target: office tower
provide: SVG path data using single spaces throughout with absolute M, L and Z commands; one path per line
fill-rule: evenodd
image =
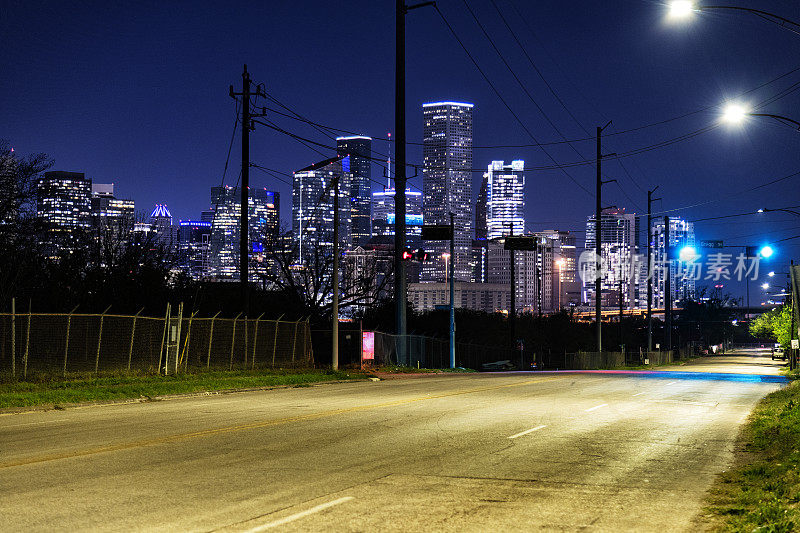
M 642 267 L 646 268 L 638 258 L 639 226 L 636 214 L 626 214 L 625 209 L 609 208 L 601 212 L 601 260 L 605 270 L 601 284 L 601 305 L 608 308 L 617 309 L 621 297 L 623 307 L 629 309 L 638 307 L 639 285 L 647 282 L 641 277 Z M 595 215 L 587 217 L 585 248 L 587 252 L 594 252 L 596 244 Z M 593 275 L 583 275 L 583 302 L 588 305 L 595 301 L 595 281 Z
M 371 162 L 372 158 L 371 137 L 361 136 L 337 137 L 337 155 L 342 156 L 350 156 L 350 164 L 351 182 L 349 191 L 351 210 L 351 237 L 353 246 L 364 245 L 371 236 L 370 210 L 371 174 Z
M 472 180 L 472 150 L 473 104 L 449 102 L 423 103 L 423 162 L 424 166 L 423 185 L 423 210 L 426 224 L 450 224 L 450 214 L 454 214 L 455 232 L 455 258 L 451 259 L 455 278 L 460 281 L 468 281 L 472 278 L 471 266 L 473 227 Z M 433 255 L 433 260 L 423 265 L 422 281 L 444 281 L 445 274 L 444 253 L 449 253 L 449 243 L 431 241 L 425 245 Z
M 372 194 L 372 233 L 376 236 L 395 236 L 395 188 L 387 188 L 386 189 Z M 421 246 L 421 229 L 423 221 L 422 193 L 407 187 L 406 194 L 406 236 L 407 246 L 411 248 Z
M 91 221 L 91 180 L 85 177 L 84 173 L 56 171 L 45 172 L 37 181 L 37 215 L 44 227 L 43 243 L 46 247 L 46 255 L 54 257 L 65 251 L 68 251 L 79 243 L 82 234 L 90 229 Z
M 669 250 L 669 271 L 673 304 L 682 301 L 695 298 L 695 275 L 691 272 L 692 266 L 690 261 L 683 261 L 680 257 L 680 250 L 687 246 L 694 247 L 695 243 L 694 224 L 679 217 L 669 217 L 669 243 L 666 242 L 665 227 L 663 218 L 657 219 L 653 225 L 653 259 L 654 263 L 653 276 L 653 308 L 663 309 L 666 303 L 665 296 L 665 270 L 663 266 L 668 257 L 667 253 Z
M 208 276 L 210 269 L 210 258 L 212 223 L 207 221 L 188 221 L 179 221 L 178 242 L 178 253 L 179 267 L 194 279 L 202 279 Z
M 488 239 L 498 238 L 511 233 L 518 235 L 524 234 L 524 161 L 516 160 L 509 165 L 505 165 L 503 161 L 492 161 L 484 175 L 487 184 L 486 195 L 486 219 Z
M 476 202 L 475 215 L 475 240 L 486 240 L 488 236 L 487 217 L 488 187 L 488 175 L 484 173 Z
M 214 218 L 214 206 L 213 206 L 207 210 L 202 211 L 201 214 L 200 220 L 204 222 L 207 222 L 212 223 Z
M 239 270 L 240 220 L 241 197 L 238 187 L 211 187 L 211 201 L 214 206 L 214 212 L 211 230 L 210 260 L 209 272 L 214 278 L 228 280 L 238 280 Z M 250 257 L 257 260 L 270 252 L 278 241 L 279 215 L 279 193 L 260 188 L 250 188 L 248 194 L 248 210 Z M 249 269 L 250 281 L 258 280 L 256 269 Z
M 104 184 L 92 183 L 91 188 L 91 216 L 92 226 L 95 231 L 104 234 L 109 232 L 119 235 L 125 235 L 132 230 L 135 220 L 135 205 L 134 200 L 116 198 L 114 191 L 114 184 Z
M 150 216 L 150 224 L 155 236 L 154 241 L 166 252 L 170 252 L 174 251 L 177 240 L 177 233 L 176 229 L 173 225 L 173 218 L 166 204 L 156 204 Z
M 342 246 L 342 252 L 351 242 L 350 232 L 352 211 L 349 200 L 350 196 L 350 156 L 338 156 L 320 162 L 293 173 L 292 210 L 292 228 L 298 252 L 299 261 L 304 264 L 309 261 L 315 262 L 324 257 L 329 257 L 332 252 L 334 227 L 334 201 L 335 193 L 334 180 L 338 180 L 339 222 L 339 241 Z

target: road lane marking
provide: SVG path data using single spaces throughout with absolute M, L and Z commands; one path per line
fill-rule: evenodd
M 1 429 L 5 429 L 9 428 L 29 426 L 36 425 L 41 425 L 55 423 L 72 420 L 67 418 L 58 419 L 43 421 L 25 423 L 19 424 L 3 425 Z
M 671 385 L 677 383 L 677 381 L 671 381 L 671 382 L 664 384 L 667 385 Z
M 590 412 L 603 407 L 607 406 L 609 404 L 601 404 L 585 410 L 586 412 Z
M 527 385 L 537 383 L 568 379 L 568 376 L 533 379 L 508 384 L 475 388 L 392 401 L 365 405 L 260 421 L 237 425 L 215 428 L 180 434 L 176 434 L 129 442 L 63 452 L 55 452 L 47 454 L 4 461 L 0 461 L 0 469 L 56 460 L 88 456 L 100 453 L 127 450 L 141 447 L 172 443 L 190 439 L 234 432 L 251 429 L 257 429 L 282 425 L 295 422 L 314 420 L 340 415 L 380 408 L 400 406 L 423 401 Z
M 507 437 L 510 439 L 515 439 L 546 427 L 546 425 L 539 425 L 539 426 L 532 428 L 514 435 Z
M 346 496 L 333 501 L 321 504 L 306 510 L 259 526 L 245 531 L 245 533 L 256 533 L 270 529 L 322 511 L 332 507 L 355 499 L 351 496 Z
M 646 392 L 641 392 L 633 395 L 633 397 L 634 397 L 648 393 L 645 391 Z

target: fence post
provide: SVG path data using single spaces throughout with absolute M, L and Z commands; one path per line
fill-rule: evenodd
M 184 371 L 188 373 L 188 351 L 190 346 L 190 342 L 191 328 L 193 319 L 197 312 L 198 311 L 193 311 L 190 316 L 188 325 L 187 329 L 186 340 L 185 338 L 183 353 L 181 358 L 183 362 Z
M 132 354 L 134 343 L 134 339 L 136 324 L 137 319 L 139 315 L 145 308 L 142 308 L 134 315 L 133 320 L 129 350 L 128 361 L 127 366 L 127 370 L 130 371 L 131 365 Z
M 64 354 L 63 371 L 63 376 L 66 377 L 67 360 L 68 354 L 69 343 L 71 324 L 71 319 L 73 314 L 78 307 L 79 306 L 75 306 L 70 312 L 68 316 L 67 323 L 66 335 L 65 344 Z
M 24 364 L 23 377 L 25 380 L 27 377 L 27 371 L 29 352 L 30 326 L 31 327 L 32 301 L 33 300 L 29 299 L 29 310 L 27 320 L 26 343 L 23 361 Z
M 180 349 L 180 344 L 183 314 L 184 303 L 180 302 L 179 306 L 178 317 L 178 322 L 176 335 L 175 354 L 175 373 L 177 376 L 178 368 L 178 361 Z
M 280 322 L 280 320 L 284 315 L 283 313 L 275 322 L 274 342 L 273 345 L 272 363 L 272 367 L 273 369 L 275 365 L 275 361 L 277 346 L 277 342 L 278 330 Z
M 246 314 L 245 316 L 244 323 L 244 369 L 246 370 L 247 365 L 248 351 L 248 328 L 249 320 Z
M 12 377 L 15 378 L 16 376 L 16 364 L 15 360 L 16 348 L 16 315 L 15 298 L 12 298 L 11 303 L 11 361 Z
M 169 325 L 169 321 L 171 308 L 171 304 L 168 302 L 166 306 L 165 316 L 164 321 L 164 327 L 163 331 L 162 336 L 161 346 L 159 354 L 159 360 L 157 370 L 160 375 L 161 369 L 162 358 L 164 357 L 164 346 L 166 338 L 167 330 Z M 165 376 L 167 373 L 167 364 L 165 361 L 164 371 L 165 369 Z
M 95 374 L 98 375 L 99 365 L 99 360 L 100 356 L 102 335 L 103 329 L 104 319 L 105 315 L 111 307 L 110 304 L 103 312 L 100 317 L 100 321 L 97 346 L 96 355 Z
M 210 368 L 210 363 L 211 351 L 213 336 L 214 326 L 216 317 L 219 315 L 219 311 L 211 318 L 211 323 L 209 339 L 207 358 L 207 369 Z
M 230 351 L 230 363 L 229 370 L 232 370 L 233 357 L 235 340 L 236 326 L 238 318 L 240 317 L 242 313 L 239 313 L 235 318 L 233 323 L 232 338 L 231 346 Z
M 296 345 L 297 335 L 297 331 L 300 319 L 297 319 L 299 320 L 295 322 L 294 332 L 294 336 L 292 352 L 292 362 L 294 363 L 295 359 Z
M 255 358 L 257 346 L 257 341 L 258 329 L 259 323 L 264 313 L 262 313 L 256 320 L 254 333 L 254 337 L 253 350 L 251 360 L 251 367 L 254 371 L 255 363 Z

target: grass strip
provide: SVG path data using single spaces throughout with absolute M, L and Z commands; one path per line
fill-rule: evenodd
M 756 407 L 741 434 L 734 468 L 720 476 L 710 494 L 707 510 L 711 529 L 718 531 L 792 532 L 800 529 L 800 381 L 794 381 L 788 386 L 765 397 Z
M 324 370 L 280 371 L 212 371 L 164 376 L 158 375 L 120 375 L 93 377 L 81 377 L 65 380 L 47 380 L 0 383 L 0 408 L 52 405 L 59 406 L 64 404 L 109 401 L 144 397 L 149 398 L 165 395 L 278 386 L 304 385 L 322 381 L 343 380 L 366 377 L 362 373 Z

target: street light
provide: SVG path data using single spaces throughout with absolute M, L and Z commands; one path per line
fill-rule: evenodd
M 772 247 L 768 245 L 765 246 L 760 249 L 759 254 L 759 255 L 765 258 L 767 258 L 771 257 L 774 253 L 774 251 Z
M 445 263 L 445 280 L 449 279 L 448 276 L 448 261 L 450 258 L 450 254 L 446 252 L 442 254 L 442 258 L 444 259 Z
M 770 286 L 768 282 L 766 282 L 761 285 L 762 289 L 766 290 L 769 289 Z
M 690 262 L 694 260 L 698 257 L 696 250 L 693 246 L 684 246 L 679 253 L 679 258 L 681 262 Z
M 800 217 L 800 212 L 793 210 L 785 208 L 761 208 L 756 212 L 760 213 L 775 212 L 784 212 L 796 216 Z
M 561 258 L 555 261 L 558 268 L 558 307 L 559 311 L 561 310 L 562 306 L 561 307 L 562 279 L 562 269 L 566 261 L 564 258 Z
M 692 15 L 695 10 L 695 7 L 692 1 L 688 0 L 674 0 L 669 5 L 669 19 L 685 19 Z
M 787 124 L 800 130 L 800 122 L 791 118 L 780 115 L 767 113 L 754 113 L 748 104 L 732 101 L 724 105 L 720 119 L 721 121 L 730 125 L 742 125 L 748 117 L 766 117 L 774 119 L 784 124 Z M 759 212 L 769 211 L 759 209 Z
M 691 0 L 674 0 L 668 3 L 668 18 L 671 20 L 687 20 L 694 14 L 709 10 L 721 10 L 747 12 L 780 26 L 794 33 L 800 34 L 800 23 L 795 22 L 784 17 L 762 10 L 747 7 L 714 5 L 706 6 L 697 4 Z

